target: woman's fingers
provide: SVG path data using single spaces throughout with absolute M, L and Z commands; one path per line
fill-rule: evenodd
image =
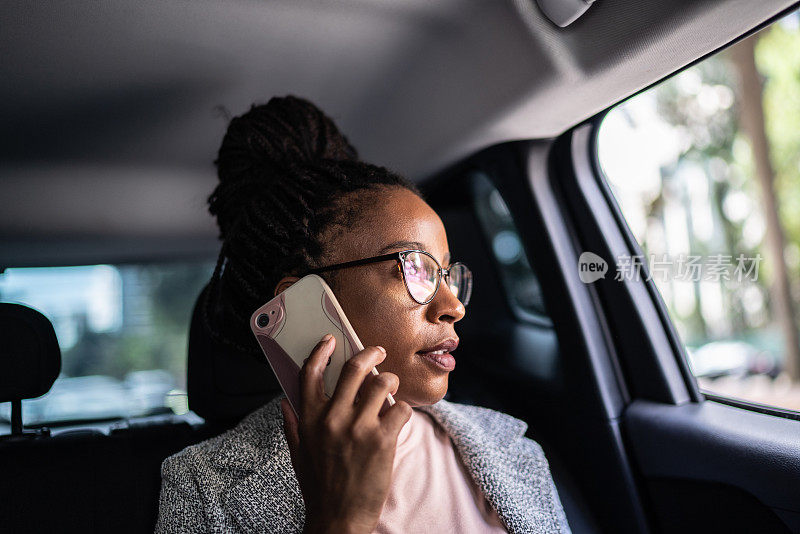
M 315 346 L 310 355 L 305 361 L 300 371 L 300 386 L 301 396 L 299 414 L 302 420 L 308 415 L 318 414 L 326 400 L 324 390 L 323 373 L 327 365 L 328 360 L 334 350 L 336 341 L 334 337 L 328 334 Z
M 406 401 L 397 401 L 394 405 L 386 409 L 381 418 L 382 425 L 389 434 L 396 438 L 403 427 L 412 415 L 412 408 Z
M 386 353 L 382 347 L 371 346 L 366 348 L 345 362 L 331 400 L 331 411 L 339 411 L 350 410 L 355 401 L 356 394 L 360 389 L 365 377 L 369 374 L 374 367 L 385 359 Z
M 398 389 L 399 378 L 391 373 L 371 375 L 376 366 L 386 358 L 386 351 L 378 347 L 368 347 L 345 362 L 331 399 L 325 398 L 322 376 L 334 343 L 327 343 L 316 348 L 303 366 L 301 394 L 309 410 L 299 412 L 299 425 L 289 412 L 291 407 L 285 402 L 282 407 L 290 453 L 297 450 L 297 460 L 292 453 L 292 460 L 306 504 L 306 524 L 329 522 L 329 518 L 339 518 L 341 522 L 362 526 L 365 532 L 371 532 L 377 523 L 391 483 L 393 463 L 398 433 L 411 416 L 411 408 L 406 402 L 398 402 L 380 416 L 378 412 L 388 393 Z M 361 396 L 356 404 L 355 398 L 361 388 Z
M 386 401 L 387 395 L 396 393 L 399 386 L 399 378 L 396 374 L 389 372 L 384 372 L 377 375 L 371 375 L 367 376 L 363 393 L 360 397 L 358 404 L 359 415 L 357 417 L 357 421 L 370 421 L 377 417 L 382 406 Z

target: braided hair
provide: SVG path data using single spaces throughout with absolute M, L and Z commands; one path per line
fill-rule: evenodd
M 383 167 L 360 161 L 356 150 L 329 117 L 308 100 L 289 95 L 271 98 L 267 104 L 251 106 L 249 111 L 231 120 L 215 161 L 220 182 L 208 198 L 209 212 L 216 217 L 222 243 L 217 263 L 205 294 L 202 313 L 206 328 L 214 340 L 243 353 L 259 355 L 259 348 L 249 328 L 249 320 L 253 311 L 273 297 L 274 290 L 281 278 L 316 267 L 325 250 L 322 234 L 334 225 L 346 228 L 355 222 L 363 205 L 357 192 L 375 191 L 385 187 L 400 186 L 422 196 L 413 183 Z

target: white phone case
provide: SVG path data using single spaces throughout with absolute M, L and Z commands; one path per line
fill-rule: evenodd
M 262 350 L 295 412 L 299 415 L 300 386 L 299 372 L 305 360 L 325 334 L 330 333 L 336 338 L 336 346 L 323 376 L 325 394 L 329 397 L 333 395 L 340 373 L 345 362 L 364 348 L 330 288 L 321 277 L 312 274 L 302 278 L 253 313 L 250 322 L 251 328 Z M 392 396 L 388 395 L 387 400 L 390 406 L 394 404 Z M 372 373 L 378 375 L 377 369 L 373 368 Z

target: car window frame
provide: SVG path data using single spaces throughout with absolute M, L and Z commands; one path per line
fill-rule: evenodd
M 721 52 L 727 48 L 773 24 L 787 15 L 800 10 L 800 2 L 783 10 L 736 38 L 712 50 L 677 70 L 659 79 L 609 106 L 570 130 L 568 135 L 582 128 L 588 129 L 588 138 L 583 146 L 584 156 L 588 157 L 589 171 L 596 185 L 601 192 L 631 255 L 643 255 L 642 249 L 628 225 L 600 163 L 598 147 L 600 130 L 604 119 L 612 110 L 641 94 L 650 90 L 669 79 Z M 672 347 L 675 361 L 680 369 L 689 392 L 692 402 L 711 401 L 755 412 L 792 420 L 800 420 L 800 412 L 737 398 L 724 396 L 701 388 L 689 366 L 686 348 L 679 336 L 660 293 L 653 280 L 646 276 L 637 283 L 643 283 L 647 290 L 651 302 L 655 307 L 663 325 L 663 331 Z M 648 273 L 648 265 L 642 265 L 643 272 Z M 608 313 L 605 309 L 599 313 Z

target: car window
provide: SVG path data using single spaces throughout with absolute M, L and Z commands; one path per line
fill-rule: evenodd
M 598 160 L 629 227 L 645 253 L 640 257 L 617 258 L 616 277 L 647 276 L 656 283 L 688 352 L 689 364 L 702 390 L 710 393 L 800 411 L 800 204 L 800 19 L 796 11 L 758 33 L 622 103 L 607 114 L 598 131 Z
M 511 307 L 521 319 L 545 325 L 552 325 L 545 309 L 544 302 L 539 282 L 528 260 L 518 230 L 505 201 L 488 176 L 483 171 L 475 171 L 470 176 L 475 212 L 485 236 L 489 243 L 498 267 L 501 280 Z
M 197 297 L 213 271 L 213 261 L 175 263 L 77 266 L 38 268 L 7 268 L 0 276 L 0 301 L 23 304 L 42 312 L 53 324 L 62 354 L 61 373 L 48 393 L 41 397 L 23 401 L 23 421 L 27 426 L 172 413 L 188 413 L 186 393 L 186 345 L 192 309 Z M 10 421 L 10 403 L 0 404 L 0 425 Z

